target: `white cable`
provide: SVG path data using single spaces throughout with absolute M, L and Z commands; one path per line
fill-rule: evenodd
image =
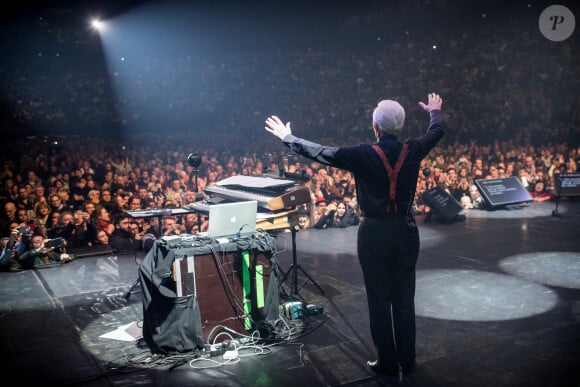
M 209 358 L 200 358 L 192 359 L 189 363 L 189 367 L 193 369 L 200 370 L 206 369 L 217 368 L 227 365 L 238 363 L 240 360 L 239 356 L 235 358 L 229 359 L 222 362 Z M 212 365 L 211 365 L 199 367 L 194 366 L 194 363 L 198 362 L 202 362 L 200 361 L 206 361 L 214 364 Z
M 214 344 L 216 343 L 216 339 L 222 335 L 227 335 L 230 339 L 232 341 L 234 340 L 233 336 L 230 334 L 226 332 L 222 332 L 218 333 L 215 337 L 213 341 L 213 345 Z

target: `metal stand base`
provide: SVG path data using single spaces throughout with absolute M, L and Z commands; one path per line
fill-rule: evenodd
M 559 205 L 560 195 L 557 195 L 556 198 L 556 206 L 554 210 L 552 212 L 552 216 L 557 217 L 562 217 L 558 210 Z
M 129 290 L 125 293 L 124 297 L 127 301 L 129 299 L 132 294 L 140 293 L 143 291 L 141 290 L 134 290 L 138 287 L 136 286 L 140 286 L 140 280 L 138 277 L 131 286 Z
M 292 225 L 291 229 L 292 243 L 292 252 L 293 262 L 289 269 L 285 272 L 283 278 L 282 276 L 281 284 L 286 281 L 290 273 L 292 274 L 291 289 L 291 296 L 298 296 L 299 290 L 310 280 L 318 289 L 324 295 L 324 291 L 314 279 L 297 263 L 296 248 L 296 227 Z M 298 270 L 306 277 L 306 279 L 299 288 L 298 286 Z

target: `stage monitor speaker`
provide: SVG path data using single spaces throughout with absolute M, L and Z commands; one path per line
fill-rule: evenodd
M 511 206 L 534 201 L 529 191 L 526 190 L 519 178 L 512 176 L 507 178 L 487 179 L 479 179 L 475 180 L 475 184 L 486 203 L 486 208 L 489 210 L 499 209 L 507 206 Z
M 554 175 L 556 196 L 575 197 L 580 196 L 580 173 L 563 173 Z
M 435 187 L 425 192 L 422 196 L 423 202 L 430 207 L 436 219 L 440 221 L 449 223 L 454 221 L 463 209 L 462 205 L 454 198 L 443 189 L 439 187 Z

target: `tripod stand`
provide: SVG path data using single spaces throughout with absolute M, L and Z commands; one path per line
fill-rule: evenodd
M 138 285 L 139 287 L 141 282 L 139 278 L 137 278 L 126 293 L 125 292 L 124 299 L 127 300 L 128 300 L 132 294 L 140 293 L 142 291 L 140 290 L 135 290 L 135 289 Z
M 126 293 L 124 295 L 124 300 L 128 300 L 132 294 L 136 294 L 141 292 L 141 290 L 137 290 L 136 288 L 141 285 L 141 282 L 139 277 L 137 277 L 137 278 L 133 283 Z M 132 252 L 134 253 L 122 253 L 117 256 L 118 260 L 122 255 L 127 255 L 132 254 L 133 256 L 134 261 L 137 261 L 137 252 Z
M 310 280 L 318 289 L 324 295 L 324 291 L 314 279 L 297 263 L 296 246 L 296 236 L 297 230 L 295 229 L 299 226 L 291 225 L 292 250 L 292 254 L 293 262 L 282 278 L 281 283 L 284 283 L 290 273 L 292 274 L 291 287 L 291 296 L 297 296 L 300 289 Z M 307 278 L 299 288 L 298 285 L 298 271 L 301 271 Z

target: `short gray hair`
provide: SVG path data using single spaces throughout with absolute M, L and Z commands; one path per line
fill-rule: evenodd
M 391 100 L 381 100 L 373 112 L 373 123 L 377 124 L 379 130 L 383 133 L 397 136 L 403 127 L 405 119 L 405 110 L 398 102 Z

